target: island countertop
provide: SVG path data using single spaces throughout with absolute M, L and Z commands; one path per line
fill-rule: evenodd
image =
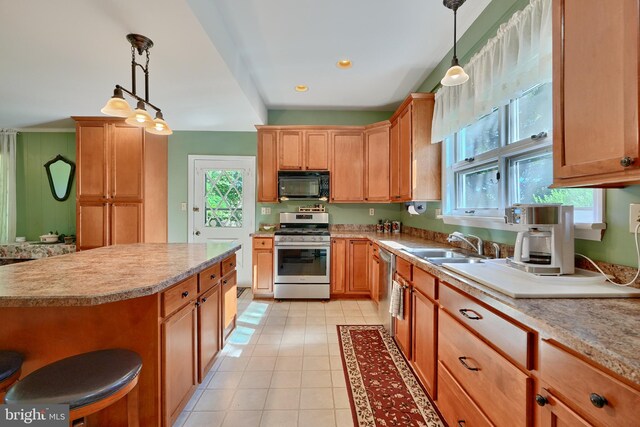
M 90 306 L 145 296 L 160 292 L 178 282 L 220 261 L 240 249 L 240 244 L 232 243 L 201 243 L 196 244 L 176 243 L 143 243 L 139 244 L 109 246 L 71 254 L 31 261 L 27 263 L 13 264 L 0 267 L 0 307 L 57 306 Z

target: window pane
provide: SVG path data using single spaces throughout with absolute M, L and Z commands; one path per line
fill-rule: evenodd
M 242 227 L 243 217 L 242 195 L 243 191 L 243 172 L 240 170 L 207 170 L 204 177 L 205 183 L 205 213 L 204 218 L 205 222 L 204 227 L 229 228 Z
M 545 131 L 550 133 L 552 129 L 552 86 L 550 82 L 546 84 L 539 85 L 527 91 L 519 98 L 514 103 L 515 113 L 513 142 L 528 138 L 541 132 Z
M 458 135 L 457 154 L 456 161 L 461 161 L 467 159 L 494 149 L 500 147 L 500 141 L 499 110 L 496 109 L 491 113 L 481 118 L 476 122 L 461 130 Z
M 499 188 L 497 177 L 498 169 L 497 165 L 489 168 L 467 172 L 458 173 L 458 209 L 483 209 L 498 208 Z

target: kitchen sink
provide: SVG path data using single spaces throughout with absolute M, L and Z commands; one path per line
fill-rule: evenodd
M 428 258 L 427 261 L 437 265 L 441 265 L 445 263 L 450 264 L 460 264 L 464 263 L 466 264 L 481 263 L 485 260 L 483 258 L 471 257 L 464 257 L 462 254 L 461 257 L 455 258 L 448 258 L 440 257 Z
M 449 259 L 453 258 L 464 257 L 464 255 L 450 250 L 438 249 L 404 249 L 402 250 L 412 255 L 423 259 L 436 258 L 445 258 Z

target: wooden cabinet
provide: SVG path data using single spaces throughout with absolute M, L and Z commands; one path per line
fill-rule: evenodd
M 368 262 L 368 239 L 354 239 L 332 238 L 331 243 L 331 296 L 368 296 L 370 292 L 367 278 Z
M 222 332 L 222 341 L 224 346 L 230 334 L 236 326 L 237 308 L 237 273 L 235 270 L 222 277 L 221 294 L 221 318 L 222 322 L 221 326 Z
M 258 127 L 257 154 L 257 202 L 272 202 L 274 203 L 278 201 L 277 180 L 277 157 L 278 153 L 277 144 L 278 130 L 264 129 Z
M 390 193 L 391 201 L 397 202 L 413 200 L 417 201 L 440 200 L 441 196 L 441 144 L 431 144 L 431 127 L 434 103 L 434 95 L 429 93 L 413 93 L 408 96 L 391 118 L 390 143 Z
M 368 258 L 369 262 L 368 279 L 371 299 L 377 304 L 379 301 L 380 297 L 381 269 L 379 254 L 379 250 L 378 246 L 369 241 L 369 253 Z
M 149 134 L 141 128 L 126 125 L 123 120 L 91 117 L 74 117 L 76 125 L 77 175 L 77 191 L 76 212 L 78 251 L 113 244 L 145 242 L 167 242 L 167 137 Z
M 430 291 L 422 292 L 427 288 L 431 290 L 437 279 L 418 268 L 414 268 L 413 290 L 411 300 L 411 336 L 412 350 L 411 365 L 427 391 L 432 397 L 436 399 L 436 373 L 437 351 L 437 318 L 438 308 L 435 302 L 430 296 Z
M 491 427 L 495 424 L 491 423 L 451 374 L 441 363 L 438 367 L 438 391 L 437 406 L 448 425 L 456 427 L 477 427 Z M 432 398 L 435 395 L 431 394 Z
M 303 132 L 298 130 L 282 130 L 279 132 L 278 151 L 278 170 L 300 170 L 304 169 L 304 155 Z
M 162 324 L 162 396 L 163 418 L 165 426 L 172 426 L 193 393 L 197 387 L 198 382 L 197 375 L 197 315 L 194 295 L 188 304 Z
M 371 202 L 389 202 L 390 186 L 389 140 L 390 122 L 382 122 L 366 128 L 364 135 L 365 139 L 365 195 L 364 200 Z
M 592 427 L 592 425 L 579 415 L 565 405 L 551 393 L 548 390 L 544 389 L 537 394 L 535 398 L 538 405 L 538 417 L 540 427 Z
M 397 273 L 395 275 L 395 280 L 403 286 L 403 319 L 393 318 L 394 323 L 395 339 L 400 349 L 408 360 L 411 360 L 412 354 L 411 327 L 412 299 L 411 295 L 413 291 L 411 283 Z
M 274 272 L 274 266 L 273 237 L 253 237 L 252 273 L 253 285 L 253 296 L 273 296 Z
M 305 130 L 304 135 L 304 149 L 305 169 L 310 170 L 328 170 L 330 166 L 329 157 L 330 150 L 329 147 L 329 132 L 326 130 Z
M 198 382 L 202 382 L 215 361 L 215 357 L 221 348 L 220 306 L 221 288 L 219 282 L 210 289 L 202 294 L 198 299 L 197 313 L 198 319 Z
M 639 6 L 637 0 L 620 0 L 612 2 L 603 2 L 595 0 L 553 0 L 553 102 L 554 186 L 619 186 L 640 182 L 639 100 Z
M 360 202 L 364 201 L 364 170 L 365 158 L 363 135 L 363 131 L 335 131 L 331 133 L 331 186 L 330 190 L 331 196 L 331 202 Z

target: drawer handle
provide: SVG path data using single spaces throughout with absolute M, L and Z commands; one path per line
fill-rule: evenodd
M 599 395 L 595 393 L 591 393 L 590 396 L 590 400 L 593 405 L 598 408 L 602 408 L 608 404 L 608 403 L 607 399 L 603 396 Z
M 536 404 L 542 407 L 546 405 L 548 403 L 548 399 L 545 397 L 539 394 L 536 394 L 535 398 Z
M 216 275 L 215 274 L 211 274 L 210 276 L 210 280 L 211 278 L 212 280 L 216 278 Z
M 478 313 L 475 311 L 471 309 L 459 309 L 459 311 L 462 315 L 468 319 L 473 320 L 481 320 L 482 316 Z M 472 313 L 475 315 L 470 315 L 467 313 Z
M 202 304 L 204 304 L 207 300 L 206 296 L 205 298 L 204 296 L 201 301 Z
M 465 427 L 466 425 L 466 421 L 464 420 L 458 420 L 457 422 L 459 427 Z
M 458 357 L 459 360 L 462 365 L 467 369 L 471 371 L 479 371 L 479 368 L 469 366 L 466 362 L 467 358 L 468 357 L 464 357 L 460 356 L 462 357 Z
M 182 298 L 184 298 L 188 297 L 189 293 L 188 291 L 184 291 L 183 293 L 182 291 Z

